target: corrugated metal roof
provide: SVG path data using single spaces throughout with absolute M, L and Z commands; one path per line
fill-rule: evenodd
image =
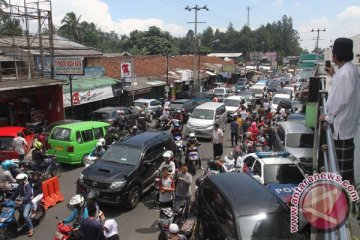
M 31 88 L 38 87 L 63 84 L 66 82 L 59 80 L 50 79 L 42 78 L 33 78 L 35 79 L 27 80 L 20 80 L 4 81 L 0 81 L 0 91 L 14 90 Z
M 227 57 L 231 58 L 238 57 L 242 56 L 242 53 L 211 53 L 206 56 L 213 57 L 219 57 L 223 58 Z
M 0 54 L 0 62 L 11 62 L 16 61 L 12 58 L 7 57 L 5 56 L 1 56 Z

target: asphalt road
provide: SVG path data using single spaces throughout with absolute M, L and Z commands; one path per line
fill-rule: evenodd
M 103 211 L 106 217 L 115 219 L 119 227 L 119 232 L 121 239 L 132 240 L 151 240 L 156 239 L 159 231 L 156 224 L 159 214 L 158 210 L 153 206 L 152 199 L 153 195 L 149 193 L 144 195 L 142 200 L 135 209 L 129 211 L 125 208 L 104 205 L 100 205 L 101 210 Z M 54 207 L 48 209 L 45 219 L 41 224 L 35 227 L 33 239 L 45 240 L 52 239 L 53 235 L 56 230 L 56 216 L 58 216 L 60 220 L 70 214 L 68 203 L 71 197 L 75 194 L 76 184 L 76 180 L 83 168 L 78 166 L 64 166 L 60 181 L 60 189 L 64 196 L 65 200 Z M 202 166 L 206 168 L 206 160 L 212 157 L 213 152 L 211 143 L 207 140 L 199 139 L 202 144 L 200 147 L 200 155 L 202 159 Z M 229 123 L 225 132 L 224 145 L 224 154 L 228 154 L 231 150 Z M 193 176 L 193 184 L 192 189 L 194 192 L 195 186 L 195 179 L 201 175 L 202 170 L 197 170 L 196 176 Z M 25 235 L 16 237 L 16 239 L 30 239 Z

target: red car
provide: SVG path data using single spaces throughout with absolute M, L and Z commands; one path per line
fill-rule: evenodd
M 26 154 L 29 152 L 32 146 L 34 139 L 34 134 L 26 129 L 27 128 L 16 126 L 11 126 L 7 127 L 0 127 L 0 161 L 2 161 L 7 159 L 11 159 L 18 158 L 18 154 L 15 151 L 13 146 L 12 145 L 13 140 L 17 135 L 18 132 L 21 132 L 27 143 Z

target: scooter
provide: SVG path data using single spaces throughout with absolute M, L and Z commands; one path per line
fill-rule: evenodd
M 75 229 L 78 229 L 67 225 L 62 222 L 58 222 L 57 225 L 57 231 L 56 229 L 55 233 L 53 237 L 53 240 L 66 240 L 70 238 L 70 235 L 72 231 L 75 231 Z M 56 215 L 56 219 L 58 220 L 58 218 Z
M 182 153 L 184 150 L 184 146 L 183 141 L 180 135 L 177 135 L 173 136 L 173 142 L 174 142 L 176 147 L 174 153 L 174 154 L 180 161 L 182 158 Z
M 23 210 L 21 206 L 15 201 L 9 200 L 3 203 L 2 202 L 3 207 L 0 214 L 0 240 L 4 240 L 9 239 L 14 236 L 20 231 L 17 230 L 23 231 L 25 226 L 25 221 L 24 221 L 22 212 Z M 36 225 L 43 221 L 46 213 L 43 201 L 42 199 L 38 205 L 37 211 L 35 216 L 31 220 L 33 225 Z M 18 210 L 20 214 L 19 215 L 19 219 L 16 218 L 15 215 L 16 210 Z M 31 215 L 31 210 L 28 214 Z
M 200 160 L 199 154 L 197 146 L 192 145 L 188 150 L 187 161 L 187 165 L 189 173 L 193 174 L 191 175 L 196 175 L 196 167 L 198 163 Z
M 181 200 L 179 201 L 175 201 L 174 207 L 172 208 L 161 208 L 160 211 L 160 216 L 157 222 L 160 232 L 158 238 L 160 240 L 167 240 L 167 233 L 169 229 L 169 227 L 171 223 L 175 223 L 181 228 L 186 219 L 185 216 L 186 206 L 186 202 L 185 200 Z
M 162 130 L 163 131 L 169 130 L 171 126 L 170 123 L 162 119 L 162 117 L 160 117 L 157 121 L 155 125 L 155 128 L 158 129 Z

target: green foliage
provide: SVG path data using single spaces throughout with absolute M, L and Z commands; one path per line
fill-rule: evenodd
M 13 36 L 21 36 L 23 32 L 23 30 L 20 24 L 20 19 L 12 18 L 8 15 L 2 15 L 0 18 L 0 34 L 4 35 Z
M 60 35 L 103 52 L 119 52 L 126 51 L 134 55 L 151 55 L 160 54 L 164 55 L 193 54 L 195 47 L 198 47 L 198 42 L 195 43 L 194 33 L 191 29 L 184 37 L 173 38 L 169 32 L 163 31 L 159 28 L 155 26 L 149 27 L 147 31 L 134 30 L 128 36 L 124 35 L 119 37 L 115 32 L 106 32 L 98 29 L 94 23 L 80 22 L 81 15 L 78 17 L 72 12 L 66 14 L 59 29 Z M 201 53 L 215 52 L 235 52 L 258 51 L 276 51 L 282 56 L 295 55 L 299 55 L 302 50 L 299 43 L 299 36 L 296 30 L 293 29 L 293 21 L 291 17 L 284 15 L 281 20 L 261 26 L 257 30 L 252 30 L 246 25 L 239 31 L 235 29 L 231 22 L 226 31 L 222 32 L 218 29 L 206 28 L 203 33 L 199 34 L 197 38 L 201 41 L 200 50 Z

